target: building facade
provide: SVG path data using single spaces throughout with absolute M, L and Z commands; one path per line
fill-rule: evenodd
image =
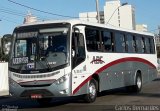
M 37 21 L 37 17 L 32 15 L 31 12 L 28 12 L 28 13 L 24 19 L 23 23 L 25 24 L 32 23 Z
M 83 13 L 79 13 L 79 18 L 82 20 L 91 22 L 96 23 L 98 23 L 97 14 L 97 12 L 85 12 Z M 100 11 L 100 23 L 104 24 L 104 11 Z
M 135 11 L 133 6 L 131 5 L 123 5 L 125 6 L 121 5 L 121 4 L 120 0 L 107 0 L 105 5 L 104 7 L 104 11 L 101 11 L 100 13 L 101 23 L 107 24 L 108 25 L 112 25 L 116 27 L 119 27 L 127 29 L 134 29 L 134 31 L 136 27 L 135 18 Z M 85 13 L 80 13 L 79 16 L 81 20 L 84 20 L 92 22 L 96 22 L 96 23 L 98 22 L 97 17 L 97 12 L 87 12 Z
M 105 5 L 104 8 L 104 14 L 105 24 L 109 24 L 114 26 L 123 28 L 128 29 L 135 29 L 135 11 L 133 6 L 131 5 L 125 4 L 124 6 L 122 3 L 122 6 L 120 0 L 107 0 Z
M 137 24 L 136 27 L 137 32 L 138 31 L 147 32 L 148 30 L 148 26 L 145 24 Z

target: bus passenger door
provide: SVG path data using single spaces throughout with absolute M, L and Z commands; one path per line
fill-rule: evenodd
M 85 60 L 85 56 L 86 56 L 85 52 L 84 37 L 82 33 L 73 32 L 75 33 L 73 33 L 72 42 L 72 69 L 73 69 L 80 64 Z
M 72 35 L 72 52 L 71 50 L 72 54 L 72 93 L 80 94 L 85 91 L 80 90 L 76 90 L 76 89 L 86 78 L 85 74 L 86 72 L 86 63 L 85 61 L 86 55 L 84 41 L 84 37 L 82 33 L 80 33 L 79 29 L 75 28 L 77 29 L 74 29 L 74 33 Z

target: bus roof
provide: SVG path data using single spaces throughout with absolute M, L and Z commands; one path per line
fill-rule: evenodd
M 102 24 L 90 22 L 77 19 L 70 19 L 68 20 L 54 20 L 40 21 L 32 23 L 26 24 L 24 24 L 16 27 L 19 28 L 25 26 L 40 25 L 46 24 L 59 23 L 70 23 L 72 26 L 78 24 L 88 25 L 98 27 L 111 29 L 116 30 L 127 32 L 139 34 L 153 36 L 155 35 L 149 32 L 142 32 L 134 30 L 126 29 L 127 28 L 118 27 L 108 24 Z

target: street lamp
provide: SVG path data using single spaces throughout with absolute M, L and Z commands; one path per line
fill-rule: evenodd
M 107 24 L 108 24 L 115 13 L 121 6 L 124 6 L 128 4 L 129 3 L 122 3 L 121 5 L 116 8 L 107 22 Z
M 100 1 L 96 0 L 96 7 L 97 15 L 98 23 L 100 23 L 100 19 L 99 6 L 99 2 Z

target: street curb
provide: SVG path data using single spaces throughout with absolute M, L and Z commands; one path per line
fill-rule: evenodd
M 5 99 L 7 99 L 11 97 L 9 96 L 0 96 L 0 100 Z

